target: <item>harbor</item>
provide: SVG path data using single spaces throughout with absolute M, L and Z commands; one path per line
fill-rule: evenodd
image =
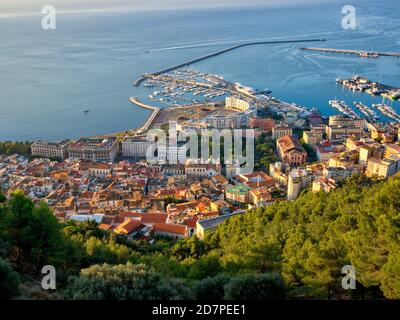
M 317 42 L 326 41 L 326 39 L 320 38 L 315 39 L 302 39 L 286 40 L 264 41 L 256 41 L 244 43 L 240 44 L 217 51 L 182 63 L 173 66 L 151 73 L 147 73 L 145 74 L 135 81 L 133 83 L 134 86 L 138 86 L 149 77 L 161 75 L 175 70 L 189 66 L 195 63 L 209 59 L 223 54 L 227 52 L 231 51 L 248 46 L 268 44 L 287 44 L 292 43 L 313 42 Z
M 381 82 L 375 82 L 370 80 L 366 77 L 358 75 L 354 75 L 351 79 L 343 79 L 337 78 L 335 81 L 344 87 L 350 90 L 355 91 L 365 92 L 373 96 L 381 96 L 392 101 L 400 99 L 400 88 L 398 88 L 380 83 Z

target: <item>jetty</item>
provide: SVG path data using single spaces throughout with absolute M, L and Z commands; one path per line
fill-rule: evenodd
M 134 104 L 138 106 L 152 111 L 152 113 L 145 123 L 139 130 L 140 131 L 145 131 L 149 130 L 157 118 L 157 117 L 159 114 L 161 109 L 160 108 L 148 105 L 142 102 L 136 98 L 132 97 L 130 97 L 130 101 Z
M 145 80 L 150 76 L 158 76 L 162 74 L 166 73 L 188 66 L 192 64 L 212 58 L 218 56 L 227 52 L 235 50 L 243 47 L 255 45 L 270 44 L 283 44 L 292 43 L 313 42 L 317 42 L 326 41 L 326 39 L 308 39 L 286 40 L 264 41 L 258 41 L 243 43 L 214 52 L 179 64 L 160 70 L 150 74 L 146 74 L 142 76 L 137 80 L 133 82 L 133 86 L 138 86 Z
M 299 48 L 300 50 L 313 51 L 332 53 L 347 54 L 356 55 L 363 58 L 378 58 L 381 56 L 396 57 L 400 58 L 400 52 L 385 52 L 369 51 L 355 50 L 339 49 L 329 48 L 307 47 L 302 47 L 304 48 Z

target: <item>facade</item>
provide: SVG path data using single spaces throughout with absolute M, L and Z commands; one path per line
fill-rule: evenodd
M 307 153 L 303 147 L 297 139 L 293 137 L 289 136 L 285 136 L 277 139 L 277 149 L 279 156 L 283 162 L 295 167 L 296 167 L 306 162 L 307 157 Z
M 251 118 L 249 122 L 249 127 L 252 128 L 258 128 L 263 131 L 266 132 L 271 132 L 272 130 L 276 125 L 276 123 L 274 119 L 269 118 L 263 119 L 265 118 Z
M 68 154 L 68 146 L 71 142 L 68 140 L 63 140 L 65 141 L 55 142 L 37 141 L 32 144 L 31 147 L 31 151 L 32 155 L 37 156 L 48 158 L 53 158 L 62 160 L 62 161 L 67 158 Z
M 68 154 L 70 158 L 73 158 L 85 160 L 89 160 L 101 162 L 114 162 L 118 152 L 118 143 L 117 138 L 112 137 L 104 139 L 100 138 L 82 138 L 68 146 Z
M 146 140 L 146 136 L 126 136 L 123 141 L 122 144 L 122 153 L 123 157 L 129 158 L 140 159 L 145 159 L 146 157 L 146 153 L 150 146 L 151 146 L 151 142 L 150 142 Z
M 327 138 L 331 140 L 341 141 L 348 137 L 349 136 L 353 135 L 357 138 L 361 138 L 363 131 L 363 129 L 356 126 L 346 126 L 330 125 L 326 127 L 326 130 Z
M 239 128 L 248 127 L 250 119 L 254 114 L 254 110 L 249 109 L 243 112 L 227 114 L 216 114 L 205 117 L 204 120 L 211 128 L 221 129 L 230 128 Z
M 323 178 L 313 181 L 312 186 L 312 192 L 321 192 L 319 191 L 329 192 L 335 189 L 336 187 L 336 183 L 334 179 L 328 179 Z
M 237 204 L 245 204 L 249 202 L 249 191 L 252 189 L 244 185 L 237 185 L 235 186 L 230 186 L 226 188 L 225 196 L 226 200 L 232 203 Z
M 185 174 L 190 177 L 196 177 L 200 178 L 209 177 L 213 177 L 218 175 L 221 173 L 221 169 L 219 165 L 215 164 L 190 164 L 185 166 Z
M 272 138 L 274 139 L 278 139 L 285 136 L 292 136 L 293 130 L 291 127 L 285 126 L 275 126 L 272 130 Z
M 250 108 L 250 104 L 244 100 L 233 97 L 226 97 L 225 101 L 226 107 L 226 109 L 237 110 L 235 111 L 243 112 L 249 109 Z
M 367 164 L 366 174 L 368 177 L 372 177 L 387 178 L 391 176 L 400 171 L 400 155 L 395 155 L 391 157 L 383 159 L 372 158 L 368 159 Z
M 310 145 L 313 146 L 314 146 L 323 140 L 323 132 L 315 130 L 310 130 L 312 131 L 304 131 L 303 134 L 303 139 L 305 143 Z
M 301 191 L 302 190 L 308 186 L 311 182 L 312 177 L 308 173 L 306 170 L 302 169 L 293 169 L 289 174 L 288 183 L 287 196 L 288 200 L 293 200 L 297 198 Z
M 387 158 L 391 157 L 391 156 L 400 154 L 400 146 L 396 144 L 388 143 L 390 144 L 386 144 L 386 148 L 384 156 Z
M 359 119 L 353 118 L 343 115 L 335 115 L 329 117 L 329 123 L 328 121 L 329 126 L 340 126 L 345 127 L 343 126 L 350 127 L 354 127 L 352 126 L 362 129 L 364 129 L 366 123 L 364 119 Z
M 168 143 L 164 144 L 159 144 L 157 148 L 158 152 L 158 161 L 161 163 L 167 163 L 172 164 L 181 163 L 185 163 L 187 159 L 187 144 L 185 141 L 181 141 L 176 143 L 176 145 L 170 146 Z

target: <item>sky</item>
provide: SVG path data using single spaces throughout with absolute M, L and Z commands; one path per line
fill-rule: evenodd
M 219 7 L 273 5 L 286 5 L 304 3 L 317 3 L 326 2 L 326 0 L 110 0 L 22 0 L 0 0 L 0 15 L 34 13 L 40 13 L 41 9 L 44 5 L 52 5 L 56 7 L 57 11 L 62 12 L 80 12 L 103 11 L 138 10 L 156 10 L 179 9 L 196 8 Z

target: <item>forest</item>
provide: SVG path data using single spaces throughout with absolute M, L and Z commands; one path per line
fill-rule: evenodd
M 277 203 L 228 219 L 202 241 L 195 237 L 177 241 L 165 238 L 157 238 L 154 244 L 127 240 L 112 233 L 101 230 L 95 222 L 89 221 L 79 224 L 72 222 L 59 222 L 45 203 L 35 204 L 20 192 L 13 193 L 8 199 L 0 194 L 0 299 L 198 299 L 222 300 L 227 299 L 400 299 L 400 177 L 395 176 L 387 180 L 375 180 L 360 176 L 353 176 L 331 193 L 312 193 L 306 190 L 294 201 Z M 44 265 L 53 265 L 57 272 L 57 290 L 44 291 L 38 284 L 42 276 L 41 269 Z M 353 290 L 342 289 L 342 267 L 346 265 L 354 266 L 357 287 Z

